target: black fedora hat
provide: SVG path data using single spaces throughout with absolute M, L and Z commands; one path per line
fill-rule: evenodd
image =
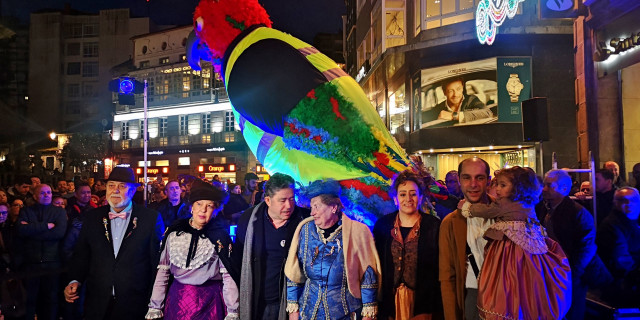
M 138 185 L 140 184 L 136 182 L 134 173 L 132 169 L 131 168 L 123 167 L 115 167 L 110 174 L 107 180 L 108 181 L 115 181 L 135 184 Z

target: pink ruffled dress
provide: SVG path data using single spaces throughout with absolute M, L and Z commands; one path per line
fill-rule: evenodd
M 503 203 L 481 204 L 465 204 L 462 209 L 462 214 L 467 217 L 495 218 L 496 222 L 486 231 L 484 237 L 489 240 L 485 250 L 485 257 L 478 281 L 479 290 L 477 303 L 481 319 L 495 320 L 514 319 L 562 319 L 571 305 L 571 273 L 568 259 L 558 243 L 547 237 L 545 229 L 538 222 L 533 208 L 524 207 L 520 202 L 501 202 Z

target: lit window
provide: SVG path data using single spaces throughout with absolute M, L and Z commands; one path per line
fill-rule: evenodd
M 163 137 L 159 139 L 159 146 L 167 146 L 168 144 L 168 139 L 167 137 Z
M 203 135 L 202 136 L 202 144 L 209 144 L 211 141 L 211 135 L 209 134 L 205 134 Z
M 386 43 L 385 48 L 403 45 L 406 43 L 406 31 L 405 14 L 405 5 L 403 0 L 386 0 L 386 9 L 384 18 L 385 20 L 385 35 Z
M 129 142 L 131 141 L 127 140 L 123 140 L 122 143 L 122 149 L 124 150 L 129 149 Z
M 156 162 L 156 166 L 169 166 L 169 160 L 157 160 Z
M 187 74 L 188 75 L 183 75 L 182 80 L 182 91 L 184 92 L 182 95 L 183 98 L 188 98 L 189 96 L 188 90 L 189 92 L 191 89 L 191 76 Z
M 144 161 L 138 161 L 138 167 L 144 167 Z M 151 165 L 151 161 L 147 161 L 147 167 L 150 167 Z
M 179 139 L 179 144 L 182 145 L 188 145 L 189 143 L 189 137 L 185 135 L 186 136 L 180 136 Z
M 181 166 L 186 166 L 190 165 L 190 157 L 179 157 L 178 160 L 178 165 Z
M 235 142 L 235 132 L 225 132 L 224 135 L 225 142 L 229 143 L 231 142 Z
M 201 129 L 201 124 L 200 115 L 198 114 L 192 114 L 188 116 L 188 133 L 191 135 L 195 135 L 200 133 Z
M 158 136 L 158 120 L 160 119 L 154 118 L 152 119 L 148 119 L 148 128 L 149 138 L 157 138 Z
M 159 64 L 169 64 L 170 60 L 169 57 L 164 57 L 159 59 Z
M 475 10 L 476 6 L 479 2 L 479 0 L 421 0 L 421 9 L 426 13 L 424 23 L 419 24 L 422 30 L 430 29 L 474 19 Z

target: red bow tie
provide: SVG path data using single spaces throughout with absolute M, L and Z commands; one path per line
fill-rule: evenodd
M 112 220 L 116 218 L 120 218 L 124 220 L 126 220 L 127 216 L 127 213 L 125 212 L 117 213 L 113 212 L 109 212 L 109 219 Z

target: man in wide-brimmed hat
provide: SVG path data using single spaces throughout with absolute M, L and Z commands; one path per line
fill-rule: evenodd
M 137 205 L 131 201 L 138 185 L 133 172 L 130 168 L 115 167 L 107 180 L 106 198 L 109 204 L 91 211 L 86 214 L 70 267 L 69 274 L 72 280 L 64 291 L 66 302 L 74 303 L 79 298 L 78 291 L 79 287 L 87 283 L 85 310 L 85 319 L 142 319 L 146 313 L 159 256 L 159 246 L 164 227 L 162 220 L 157 212 Z

